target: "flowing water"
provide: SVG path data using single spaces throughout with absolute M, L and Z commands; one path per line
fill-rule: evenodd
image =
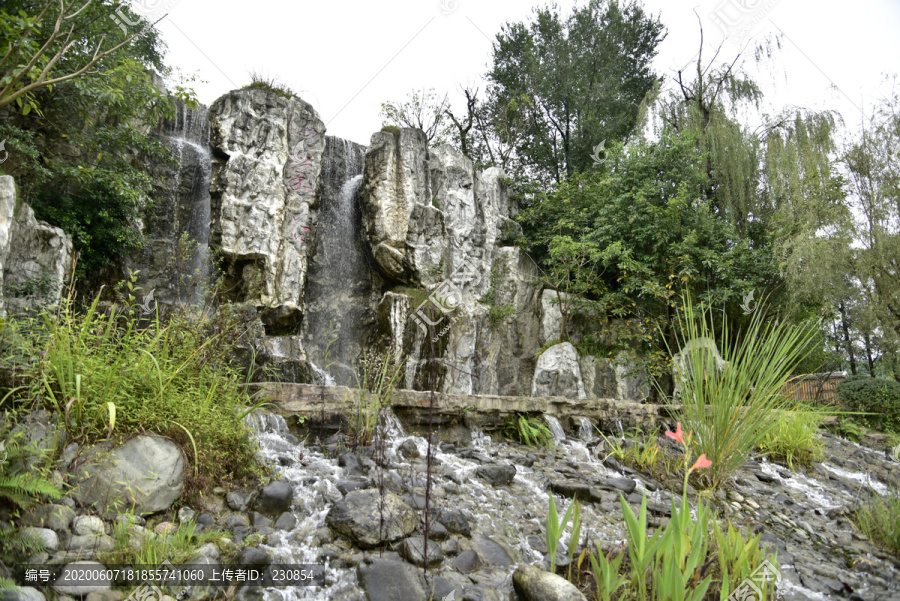
M 173 183 L 166 198 L 157 212 L 176 216 L 166 231 L 153 232 L 176 242 L 181 232 L 185 232 L 193 246 L 185 264 L 179 266 L 177 280 L 169 283 L 178 300 L 184 302 L 196 302 L 200 296 L 199 286 L 192 285 L 201 281 L 209 275 L 208 245 L 210 230 L 210 196 L 209 187 L 211 174 L 210 131 L 207 109 L 204 105 L 192 110 L 179 102 L 175 120 L 165 124 L 164 132 L 166 141 L 179 163 L 172 176 Z M 177 261 L 184 257 L 171 257 Z
M 481 581 L 500 589 L 511 590 L 511 570 L 518 563 L 540 561 L 545 557 L 540 550 L 546 516 L 548 475 L 538 464 L 531 468 L 517 465 L 517 472 L 511 486 L 495 487 L 475 475 L 482 463 L 470 453 L 501 462 L 509 462 L 513 455 L 529 452 L 531 448 L 505 443 L 495 444 L 477 428 L 471 431 L 471 447 L 450 452 L 433 448 L 432 507 L 461 509 L 472 517 L 473 541 L 485 536 L 500 544 L 509 552 L 512 565 L 508 568 L 483 569 L 479 572 Z M 296 527 L 269 535 L 264 549 L 271 552 L 280 564 L 326 564 L 326 586 L 319 587 L 271 588 L 262 595 L 266 601 L 365 599 L 358 585 L 355 567 L 344 565 L 342 561 L 322 561 L 316 532 L 324 526 L 329 509 L 343 497 L 335 485 L 348 476 L 337 461 L 304 444 L 294 445 L 288 441 L 289 433 L 283 417 L 255 414 L 247 419 L 257 433 L 262 457 L 278 472 L 278 477 L 290 483 L 295 493 L 293 512 L 298 520 Z M 424 494 L 425 480 L 424 461 L 404 461 L 397 448 L 411 440 L 423 458 L 429 452 L 426 438 L 406 434 L 399 420 L 388 411 L 382 418 L 379 430 L 386 438 L 387 479 L 400 480 L 411 494 Z M 616 519 L 607 519 L 599 508 L 586 503 L 582 509 L 584 530 L 592 540 L 622 542 L 625 530 Z M 551 456 L 599 475 L 616 477 L 620 474 L 596 462 L 581 440 L 562 440 Z M 556 502 L 561 514 L 571 501 L 557 496 Z M 560 557 L 568 541 L 567 533 L 560 542 Z
M 371 286 L 370 273 L 362 227 L 362 218 L 358 192 L 364 165 L 364 149 L 349 141 L 327 136 L 322 175 L 323 188 L 313 250 L 310 257 L 306 296 L 307 308 L 304 325 L 304 337 L 310 359 L 320 366 L 329 365 L 327 371 L 339 385 L 356 384 L 353 365 L 360 356 L 365 324 L 372 319 L 365 313 Z

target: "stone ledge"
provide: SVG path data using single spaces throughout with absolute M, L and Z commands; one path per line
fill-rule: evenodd
M 468 425 L 493 425 L 503 422 L 511 415 L 518 413 L 551 415 L 561 420 L 572 417 L 585 417 L 605 430 L 613 431 L 632 428 L 638 425 L 654 427 L 662 420 L 669 419 L 669 408 L 664 405 L 639 403 L 600 398 L 574 399 L 559 397 L 523 397 L 488 395 L 475 396 L 435 393 L 433 408 L 431 393 L 411 390 L 399 390 L 393 395 L 392 408 L 404 423 L 422 424 L 432 420 L 437 425 L 460 421 Z M 281 414 L 302 416 L 313 422 L 329 422 L 346 419 L 359 400 L 360 390 L 341 386 L 330 387 L 292 383 L 260 383 L 250 385 L 250 391 L 256 393 L 259 400 L 267 396 Z

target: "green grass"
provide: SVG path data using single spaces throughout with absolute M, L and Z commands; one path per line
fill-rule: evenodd
M 241 89 L 257 89 L 272 93 L 280 97 L 288 99 L 299 96 L 293 89 L 279 81 L 276 77 L 269 77 L 254 71 L 251 74 L 251 83 L 242 87 Z
M 233 314 L 221 312 L 211 316 L 195 312 L 174 312 L 164 320 L 157 315 L 147 319 L 134 304 L 133 282 L 128 282 L 125 304 L 102 310 L 98 297 L 82 310 L 77 310 L 72 298 L 63 299 L 56 314 L 43 314 L 45 334 L 42 360 L 33 367 L 31 395 L 62 416 L 70 438 L 86 445 L 110 438 L 124 439 L 141 432 L 165 435 L 178 443 L 187 455 L 186 494 L 190 496 L 200 490 L 230 483 L 250 483 L 264 472 L 255 459 L 255 447 L 242 420 L 252 407 L 237 370 L 229 364 L 228 353 L 239 323 L 231 321 Z
M 876 495 L 874 500 L 858 509 L 854 515 L 854 520 L 862 533 L 872 541 L 896 557 L 900 557 L 900 493 L 893 489 L 884 497 Z
M 168 535 L 160 535 L 148 528 L 140 535 L 134 537 L 133 524 L 123 520 L 116 523 L 113 532 L 113 549 L 100 554 L 99 560 L 106 565 L 123 565 L 149 567 L 158 567 L 164 560 L 176 565 L 186 562 L 195 556 L 197 549 L 210 541 L 220 547 L 229 534 L 216 530 L 205 530 L 199 534 L 195 533 L 197 523 L 191 522 L 180 523 L 174 532 Z M 141 544 L 132 544 L 132 538 L 139 540 Z
M 719 370 L 713 355 L 700 348 L 686 351 L 685 372 L 678 376 L 681 405 L 675 407 L 685 431 L 692 431 L 699 442 L 699 450 L 713 463 L 701 476 L 702 482 L 715 488 L 722 485 L 746 462 L 752 451 L 762 444 L 768 433 L 778 426 L 779 410 L 786 405 L 781 392 L 795 365 L 810 352 L 811 329 L 793 326 L 768 314 L 764 303 L 760 303 L 748 324 L 736 340 L 728 333 L 732 331 L 724 314 L 719 315 L 706 306 L 696 310 L 689 300 L 680 321 L 682 332 L 678 337 L 678 348 L 669 348 L 670 353 L 674 354 L 685 347 L 687 342 L 704 337 L 714 339 L 727 366 Z
M 760 450 L 771 459 L 780 462 L 784 462 L 793 470 L 795 464 L 810 466 L 813 461 L 821 460 L 823 454 L 824 442 L 817 433 L 827 415 L 821 411 L 794 409 L 782 413 L 780 417 L 765 434 L 760 444 Z

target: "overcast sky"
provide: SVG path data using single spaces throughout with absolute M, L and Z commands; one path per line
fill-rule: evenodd
M 248 84 L 252 70 L 279 79 L 315 107 L 330 133 L 367 145 L 371 134 L 380 128 L 379 108 L 383 101 L 403 99 L 413 87 L 449 91 L 458 106 L 460 86 L 481 86 L 490 61 L 492 41 L 503 23 L 529 20 L 533 6 L 546 4 L 527 0 L 297 0 L 131 0 L 136 11 L 152 17 L 169 12 L 158 25 L 169 48 L 167 63 L 188 73 L 197 72 L 207 83 L 195 85 L 201 101 L 208 105 L 229 90 Z M 724 39 L 721 56 L 732 59 L 741 47 L 771 32 L 781 32 L 786 43 L 766 72 L 756 74 L 767 91 L 771 111 L 792 105 L 836 109 L 851 126 L 859 126 L 861 109 L 867 111 L 886 91 L 882 75 L 900 71 L 900 3 L 896 0 L 858 0 L 852 3 L 828 0 L 644 0 L 645 9 L 660 17 L 668 32 L 657 57 L 656 69 L 668 77 L 693 61 L 699 46 L 698 13 L 703 19 L 708 54 Z M 567 15 L 576 1 L 558 0 L 561 10 Z

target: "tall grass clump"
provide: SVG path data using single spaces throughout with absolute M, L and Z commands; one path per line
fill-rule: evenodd
M 896 557 L 900 558 L 900 492 L 892 488 L 884 497 L 873 493 L 874 499 L 857 510 L 854 515 L 854 521 L 865 536 Z
M 379 419 L 384 411 L 390 407 L 400 379 L 403 362 L 394 360 L 393 353 L 389 350 L 379 355 L 366 355 L 358 361 L 357 369 L 358 397 L 354 407 L 348 397 L 345 401 L 348 405 L 348 435 L 353 448 L 369 445 L 375 436 Z
M 34 368 L 32 394 L 63 415 L 67 431 L 72 438 L 88 444 L 109 438 L 124 438 L 143 431 L 175 439 L 187 455 L 190 472 L 186 482 L 188 494 L 227 482 L 248 482 L 261 473 L 253 444 L 242 419 L 253 409 L 239 373 L 228 361 L 238 324 L 221 311 L 211 314 L 192 308 L 171 311 L 167 317 L 143 314 L 141 308 L 132 304 L 133 294 L 127 293 L 124 304 L 101 304 L 99 294 L 88 306 L 78 309 L 72 294 L 61 300 L 55 314 L 43 314 L 47 335 L 42 360 Z
M 768 315 L 762 302 L 757 308 L 748 325 L 734 337 L 726 316 L 717 317 L 708 306 L 695 309 L 691 301 L 687 300 L 680 322 L 682 332 L 677 341 L 685 355 L 676 371 L 681 403 L 676 409 L 682 423 L 697 436 L 701 452 L 712 462 L 712 468 L 702 474 L 701 481 L 713 487 L 720 486 L 745 463 L 751 452 L 763 442 L 768 432 L 775 427 L 785 402 L 781 392 L 795 365 L 809 353 L 812 347 L 813 329 L 798 327 Z M 720 368 L 713 353 L 700 346 L 687 343 L 704 338 L 716 341 L 725 365 Z M 673 354 L 679 349 L 668 349 Z
M 809 466 L 813 461 L 822 460 L 824 443 L 817 431 L 827 416 L 825 412 L 814 410 L 807 410 L 795 408 L 782 413 L 770 430 L 766 432 L 760 444 L 760 450 L 771 459 L 785 462 L 793 470 L 795 464 Z

